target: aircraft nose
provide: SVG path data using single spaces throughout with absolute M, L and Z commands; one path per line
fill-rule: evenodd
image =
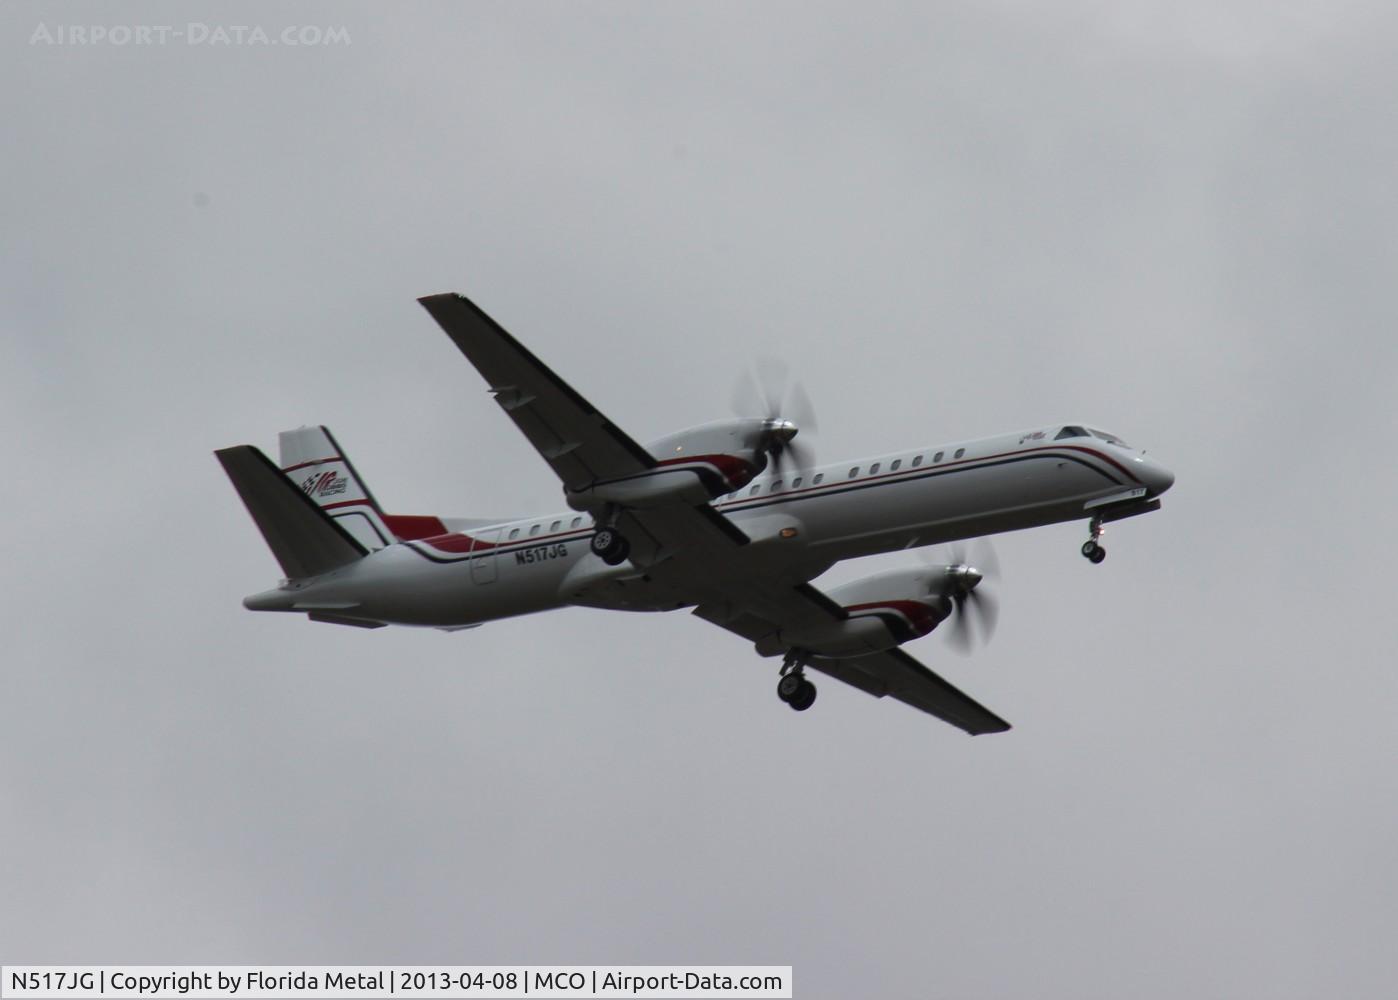
M 1152 496 L 1158 496 L 1171 488 L 1175 480 L 1174 474 L 1158 462 L 1146 459 L 1144 473 L 1142 477 L 1149 488 Z

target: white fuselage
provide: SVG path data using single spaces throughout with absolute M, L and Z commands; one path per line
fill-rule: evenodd
M 1090 517 L 1094 500 L 1116 505 L 1150 500 L 1170 487 L 1173 474 L 1143 454 L 1106 435 L 1053 440 L 1062 425 L 979 440 L 897 452 L 874 458 L 764 475 L 711 504 L 751 537 L 781 540 L 753 547 L 753 570 L 770 574 L 775 568 L 794 583 L 813 579 L 839 560 Z M 608 566 L 588 548 L 594 526 L 589 516 L 570 511 L 391 544 L 340 570 L 248 598 L 246 606 L 260 610 L 308 611 L 383 623 L 457 628 L 573 604 L 632 610 L 665 610 L 697 604 L 703 598 L 646 575 L 629 564 Z

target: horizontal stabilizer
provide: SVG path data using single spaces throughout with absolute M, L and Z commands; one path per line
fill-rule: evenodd
M 367 554 L 367 550 L 322 510 L 258 449 L 247 444 L 215 451 L 216 455 L 288 578 L 295 579 L 318 575 L 354 562 Z

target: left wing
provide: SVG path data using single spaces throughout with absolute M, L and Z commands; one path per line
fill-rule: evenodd
M 595 482 L 642 473 L 656 466 L 656 460 L 466 297 L 448 292 L 418 299 L 487 381 L 498 404 L 521 430 L 570 491 L 582 491 Z
M 580 493 L 592 484 L 644 473 L 658 465 L 654 458 L 466 297 L 449 292 L 418 299 L 489 384 L 497 402 L 558 476 L 566 489 Z M 745 545 L 749 538 L 713 507 L 680 505 L 624 512 L 619 526 L 632 545 L 632 562 L 649 567 L 686 551 L 697 554 L 713 547 Z

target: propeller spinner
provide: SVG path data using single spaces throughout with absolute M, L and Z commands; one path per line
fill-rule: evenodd
M 812 433 L 817 429 L 816 416 L 808 395 L 798 382 L 788 386 L 789 372 L 784 362 L 765 357 L 758 362 L 756 378 L 750 372 L 740 379 L 735 389 L 732 406 L 736 415 L 749 417 L 762 413 L 756 439 L 753 443 L 754 451 L 768 459 L 777 473 L 789 464 L 796 468 L 809 467 L 815 458 L 808 448 L 796 444 L 794 440 L 802 428 Z

